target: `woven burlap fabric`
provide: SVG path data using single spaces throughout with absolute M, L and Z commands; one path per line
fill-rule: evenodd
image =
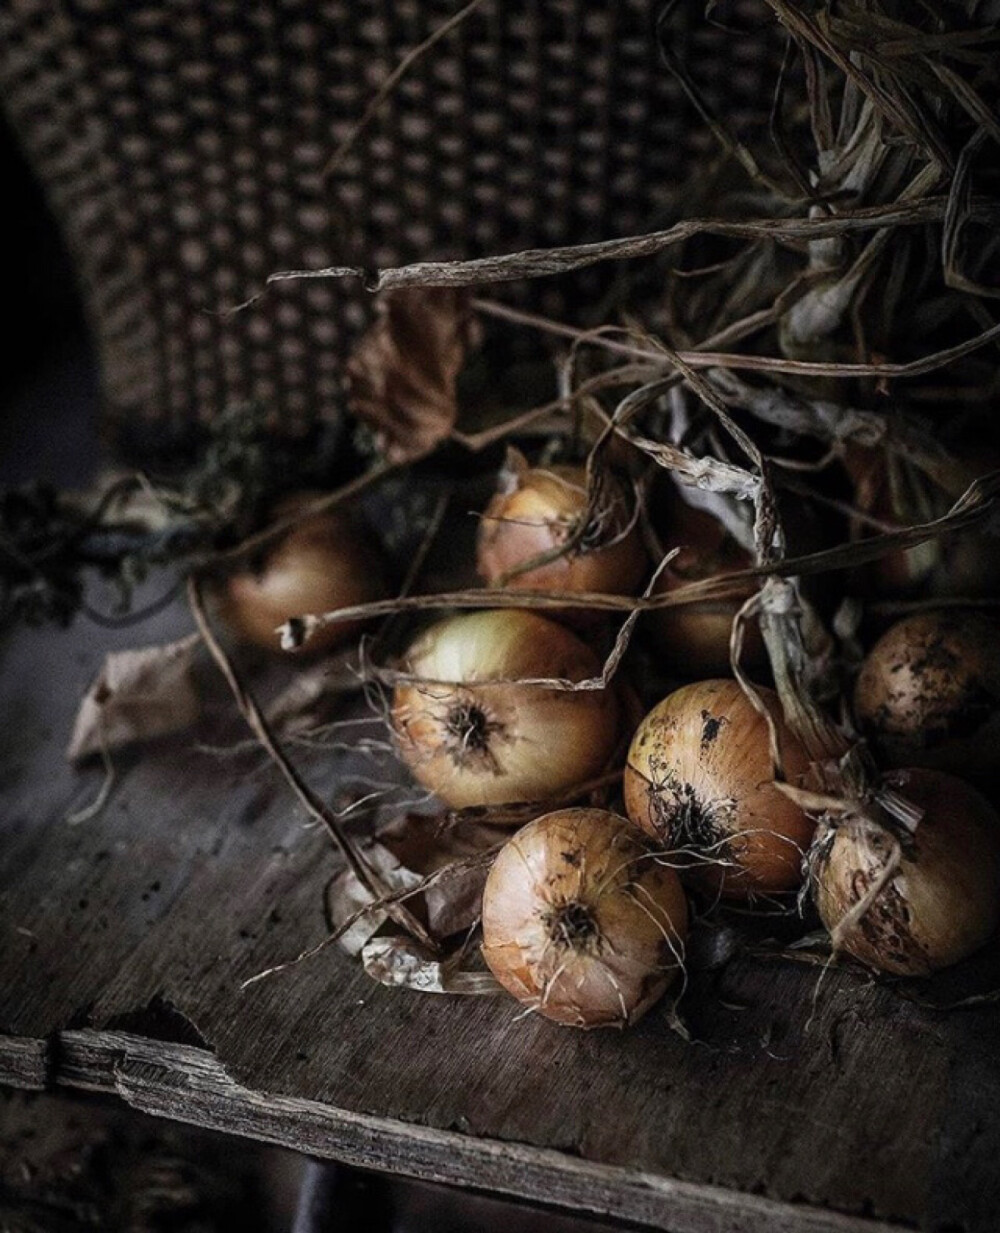
M 344 351 L 370 306 L 357 283 L 314 282 L 278 285 L 249 310 L 229 318 L 214 311 L 258 291 L 269 271 L 352 262 L 382 266 L 415 259 L 469 256 L 625 234 L 645 226 L 707 149 L 706 138 L 657 55 L 653 24 L 660 5 L 644 0 L 489 0 L 406 75 L 333 176 L 323 175 L 327 160 L 400 58 L 461 7 L 454 0 L 202 0 L 7 0 L 0 8 L 0 85 L 6 111 L 46 190 L 75 260 L 99 357 L 109 422 L 138 424 L 162 442 L 235 403 L 260 400 L 292 431 L 336 411 Z M 681 3 L 675 23 L 688 60 L 710 97 L 733 113 L 767 106 L 760 57 L 752 39 L 735 39 L 704 17 L 701 3 Z M 549 310 L 579 313 L 580 295 L 565 303 L 565 287 L 542 283 L 520 293 Z

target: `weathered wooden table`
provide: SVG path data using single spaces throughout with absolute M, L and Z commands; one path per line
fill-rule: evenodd
M 101 774 L 73 772 L 62 757 L 77 701 L 107 649 L 160 638 L 189 626 L 176 610 L 136 629 L 16 632 L 0 648 L 0 1082 L 22 1088 L 73 1088 L 113 1093 L 139 1110 L 372 1168 L 513 1195 L 684 1233 L 841 1233 L 892 1226 L 987 1233 L 1000 1227 L 1000 1013 L 990 1006 L 948 1014 L 929 1010 L 858 977 L 831 971 L 817 991 L 815 968 L 743 958 L 696 982 L 685 1009 L 698 1043 L 682 1042 L 656 1010 L 631 1032 L 572 1032 L 521 1014 L 507 999 L 449 999 L 378 987 L 338 950 L 240 992 L 241 980 L 324 936 L 322 890 L 336 863 L 323 833 L 307 828 L 273 769 L 254 755 L 223 758 L 179 738 L 115 760 L 119 779 L 106 808 L 86 822 L 69 824 L 66 813 L 95 794 Z M 304 763 L 315 786 L 330 793 L 342 768 L 326 753 Z M 241 735 L 234 721 L 224 740 Z

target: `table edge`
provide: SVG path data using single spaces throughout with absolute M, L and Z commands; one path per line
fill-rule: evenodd
M 124 1032 L 82 1029 L 60 1031 L 47 1040 L 0 1035 L 0 1085 L 27 1090 L 67 1089 L 112 1094 L 143 1113 L 251 1139 L 359 1167 L 429 1182 L 470 1188 L 677 1233 L 889 1233 L 908 1227 L 830 1210 L 578 1159 L 554 1149 L 471 1135 L 339 1108 L 302 1098 L 259 1093 L 236 1082 L 210 1051 L 188 1045 L 158 1041 Z

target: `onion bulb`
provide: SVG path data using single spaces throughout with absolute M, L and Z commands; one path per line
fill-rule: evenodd
M 856 722 L 878 756 L 890 767 L 923 766 L 955 772 L 971 779 L 995 777 L 1000 771 L 1000 624 L 989 616 L 970 609 L 918 613 L 895 624 L 879 639 L 864 662 L 856 682 L 854 699 Z
M 589 510 L 587 473 L 584 467 L 563 465 L 532 468 L 516 458 L 502 473 L 500 490 L 493 496 L 480 524 L 477 547 L 477 572 L 488 585 L 503 584 L 515 589 L 632 594 L 638 589 L 648 564 L 645 551 L 625 490 L 617 480 L 609 477 L 599 487 L 594 510 Z M 553 559 L 508 578 L 509 572 L 539 556 L 559 552 Z M 563 552 L 558 551 L 577 533 L 583 520 L 587 520 L 581 537 Z
M 222 617 L 240 640 L 274 651 L 281 649 L 278 628 L 291 617 L 352 606 L 383 598 L 387 589 L 380 554 L 347 514 L 335 510 L 303 520 L 243 570 L 229 576 L 222 585 L 219 598 Z M 364 622 L 331 623 L 318 629 L 306 645 L 308 651 L 322 651 L 356 636 Z M 319 494 L 300 494 L 279 504 L 273 515 L 278 520 L 289 517 Z
M 869 449 L 850 444 L 845 451 L 845 466 L 854 485 L 854 504 L 863 512 L 893 526 L 927 522 L 944 515 L 970 483 L 1000 466 L 1000 457 L 994 447 L 986 443 L 973 453 L 965 449 L 953 457 L 944 454 L 925 461 L 925 469 L 881 446 Z M 1000 558 L 994 536 L 969 530 L 940 539 L 933 539 L 909 549 L 896 550 L 853 572 L 852 585 L 863 594 L 890 595 L 902 593 L 951 598 L 989 596 L 1000 586 Z M 873 533 L 862 519 L 852 519 L 851 537 L 858 540 Z
M 987 942 L 1000 920 L 1000 817 L 983 796 L 962 780 L 940 771 L 917 768 L 891 774 L 886 782 L 924 813 L 912 834 L 901 837 L 902 855 L 898 867 L 856 922 L 844 929 L 839 945 L 860 961 L 878 970 L 901 975 L 924 975 L 959 961 Z M 823 922 L 832 934 L 843 920 L 876 887 L 889 862 L 895 840 L 882 826 L 858 816 L 821 824 L 810 862 L 814 898 Z
M 404 665 L 406 672 L 425 680 L 397 685 L 391 715 L 400 752 L 418 780 L 453 808 L 550 799 L 602 773 L 619 739 L 620 709 L 614 690 L 548 688 L 523 682 L 555 679 L 580 682 L 598 677 L 602 668 L 594 652 L 565 627 L 526 610 L 495 610 L 455 615 L 428 628 L 409 649 Z
M 488 875 L 483 898 L 483 956 L 497 980 L 523 1004 L 557 1022 L 579 1027 L 624 1026 L 634 1022 L 659 998 L 682 968 L 688 909 L 677 873 L 661 862 L 624 818 L 600 809 L 563 809 L 540 817 L 516 833 L 500 852 Z
M 703 677 L 730 672 L 730 637 L 734 620 L 740 607 L 757 589 L 756 581 L 737 584 L 733 597 L 653 610 L 646 619 L 651 640 L 670 665 L 684 675 Z M 671 500 L 667 542 L 679 546 L 679 550 L 661 573 L 657 588 L 657 594 L 674 592 L 693 582 L 750 568 L 753 563 L 751 556 L 711 514 L 688 505 L 677 496 Z M 766 661 L 764 644 L 756 622 L 747 622 L 741 663 L 752 668 Z
M 713 680 L 688 685 L 672 693 L 647 715 L 634 736 L 628 755 L 624 781 L 625 806 L 631 820 L 683 859 L 692 879 L 704 889 L 727 898 L 741 899 L 796 890 L 803 878 L 803 858 L 813 836 L 813 824 L 796 804 L 774 786 L 767 724 L 734 680 Z M 810 768 L 807 753 L 782 720 L 776 693 L 762 688 L 760 692 L 777 724 L 786 778 L 800 785 Z

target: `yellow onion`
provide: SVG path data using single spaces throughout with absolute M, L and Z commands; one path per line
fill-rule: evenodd
M 986 799 L 961 779 L 939 771 L 916 768 L 890 774 L 885 782 L 923 812 L 912 836 L 905 834 L 897 840 L 884 828 L 862 817 L 839 818 L 835 824 L 821 823 L 810 861 L 813 894 L 824 925 L 833 933 L 841 927 L 840 947 L 876 970 L 903 975 L 923 975 L 955 963 L 980 947 L 994 932 L 1000 919 L 1000 818 Z M 902 845 L 901 862 L 858 920 L 844 929 L 842 921 L 878 886 L 897 841 Z
M 599 809 L 564 809 L 540 817 L 517 832 L 496 857 L 483 891 L 483 956 L 497 980 L 527 1007 L 557 1022 L 579 1027 L 624 1026 L 637 1020 L 667 988 L 682 968 L 687 927 L 687 906 L 679 879 L 622 817 Z
M 650 638 L 671 669 L 685 676 L 705 677 L 730 672 L 729 642 L 734 619 L 740 607 L 757 590 L 757 584 L 752 580 L 737 585 L 733 597 L 653 610 L 646 619 Z M 677 496 L 670 500 L 667 542 L 680 549 L 660 575 L 656 593 L 672 593 L 691 583 L 752 567 L 752 558 L 711 514 L 688 505 Z M 752 621 L 746 624 L 742 663 L 753 668 L 765 662 L 766 653 L 757 623 Z
M 494 495 L 481 521 L 477 546 L 477 572 L 486 583 L 495 586 L 526 561 L 561 550 L 587 518 L 582 537 L 553 559 L 528 571 L 511 576 L 505 585 L 515 589 L 630 594 L 637 591 L 647 567 L 646 553 L 625 490 L 616 479 L 606 478 L 599 488 L 594 510 L 588 510 L 587 474 L 584 467 L 563 465 L 529 468 L 525 465 L 505 468 L 499 491 Z
M 884 447 L 866 448 L 852 444 L 845 450 L 845 467 L 854 486 L 854 502 L 860 511 L 893 526 L 927 522 L 944 515 L 971 482 L 1000 466 L 1000 454 L 988 443 L 973 455 L 966 451 L 961 456 L 935 458 L 932 476 L 909 461 L 886 451 Z M 995 537 L 972 530 L 929 541 L 909 549 L 898 550 L 855 570 L 850 583 L 860 593 L 878 595 L 911 594 L 949 598 L 989 596 L 1000 587 L 1000 558 Z M 851 522 L 851 537 L 857 541 L 876 533 L 859 518 Z
M 219 602 L 222 617 L 240 640 L 274 651 L 280 650 L 278 627 L 293 616 L 353 606 L 382 598 L 387 591 L 382 559 L 377 549 L 347 514 L 336 510 L 303 520 L 247 567 L 229 576 L 220 587 Z M 317 630 L 306 646 L 309 652 L 322 651 L 356 636 L 363 622 L 332 623 Z M 300 494 L 281 503 L 274 512 L 275 521 L 289 517 L 319 494 Z
M 971 779 L 995 778 L 1000 771 L 1000 623 L 990 616 L 966 608 L 919 613 L 896 623 L 879 639 L 864 662 L 855 684 L 854 705 L 857 724 L 883 762 L 891 767 L 924 766 L 955 772 Z
M 564 626 L 525 610 L 494 610 L 453 616 L 432 626 L 417 639 L 405 656 L 404 671 L 425 681 L 398 684 L 391 713 L 399 751 L 419 781 L 453 808 L 550 799 L 602 773 L 618 742 L 621 709 L 612 689 L 567 690 L 522 683 L 533 680 L 586 681 L 600 676 L 601 666 L 594 652 Z
M 735 899 L 793 891 L 803 882 L 803 857 L 811 842 L 814 826 L 800 808 L 774 786 L 767 725 L 734 680 L 714 680 L 691 684 L 672 693 L 648 714 L 634 736 L 628 755 L 624 781 L 625 808 L 632 821 L 686 861 L 692 879 L 705 890 Z M 786 777 L 792 784 L 801 784 L 810 768 L 807 753 L 782 720 L 777 695 L 771 690 L 759 690 L 778 726 Z

